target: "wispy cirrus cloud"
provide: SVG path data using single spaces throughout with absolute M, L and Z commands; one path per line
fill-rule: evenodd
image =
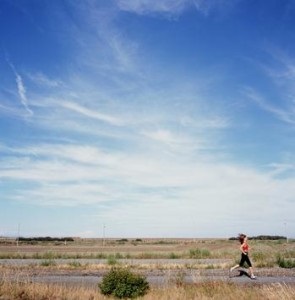
M 67 101 L 61 101 L 58 105 L 66 109 L 73 111 L 82 115 L 86 117 L 91 118 L 108 123 L 117 126 L 121 126 L 124 122 L 118 118 L 108 115 L 100 113 L 82 106 L 76 103 Z
M 138 72 L 136 63 L 138 58 L 138 43 L 134 40 L 130 39 L 127 34 L 124 34 L 118 27 L 114 25 L 118 11 L 113 6 L 113 0 L 106 4 L 96 1 L 69 1 L 69 4 L 75 12 L 75 18 L 71 18 L 72 26 L 67 28 L 67 33 L 70 37 L 77 53 L 83 52 L 83 56 L 76 56 L 71 58 L 84 68 L 89 68 L 94 72 L 94 66 L 99 66 L 97 74 L 105 76 L 113 76 L 115 80 L 114 73 L 120 74 L 125 73 L 131 73 Z
M 294 174 L 295 172 L 295 164 L 290 162 L 291 163 L 273 163 L 269 165 L 270 169 L 272 170 L 271 173 L 274 176 L 280 176 L 292 173 Z
M 154 130 L 143 130 L 140 134 L 148 141 L 145 143 L 154 144 L 158 148 L 164 148 L 168 151 L 174 153 L 191 154 L 196 151 L 207 149 L 213 144 L 207 144 L 208 140 L 203 140 L 202 136 L 193 139 L 188 133 L 173 131 L 163 128 L 158 129 Z
M 6 105 L 0 104 L 0 111 L 5 114 L 15 118 L 22 118 L 23 114 L 23 109 L 18 108 L 11 105 Z
M 119 0 L 118 3 L 119 8 L 123 10 L 130 11 L 138 14 L 161 13 L 169 13 L 176 14 L 180 13 L 190 4 L 192 4 L 192 1 L 188 0 L 162 0 L 154 2 L 153 1 L 145 0 L 137 0 L 133 1 L 123 0 Z
M 211 60 L 214 65 L 213 52 L 209 51 L 206 59 L 202 51 L 214 47 L 204 39 L 204 49 L 190 51 L 191 43 L 182 46 L 174 44 L 174 32 L 168 33 L 169 20 L 178 19 L 180 32 L 192 31 L 193 19 L 177 18 L 188 10 L 194 11 L 196 19 L 201 13 L 207 17 L 221 9 L 226 9 L 240 0 L 165 0 L 69 1 L 55 5 L 47 17 L 55 21 L 49 26 L 53 32 L 59 32 L 58 38 L 64 52 L 63 67 L 38 70 L 39 65 L 29 61 L 23 65 L 21 74 L 14 69 L 14 92 L 22 102 L 16 108 L 35 111 L 29 126 L 23 128 L 26 133 L 19 142 L 14 142 L 19 135 L 20 122 L 7 133 L 14 138 L 7 138 L 0 147 L 0 188 L 5 187 L 5 203 L 18 203 L 27 208 L 31 217 L 31 208 L 49 210 L 43 206 L 80 212 L 74 217 L 80 220 L 82 210 L 86 220 L 93 218 L 93 223 L 84 225 L 83 231 L 102 220 L 114 227 L 114 235 L 147 235 L 151 233 L 164 236 L 188 234 L 192 236 L 213 234 L 220 236 L 232 233 L 232 227 L 254 232 L 276 230 L 282 215 L 287 217 L 295 187 L 292 162 L 278 163 L 276 157 L 273 163 L 261 166 L 259 159 L 251 164 L 251 158 L 235 153 L 246 144 L 235 120 L 235 107 L 229 112 L 227 102 L 239 96 L 235 93 L 236 81 L 231 79 L 239 78 L 243 69 L 238 64 L 234 74 L 228 75 L 219 68 L 201 67 L 201 61 Z M 288 124 L 294 124 L 291 102 L 280 105 L 277 101 L 270 102 L 266 93 L 255 86 L 244 89 L 244 95 L 262 109 Z M 275 69 L 267 75 L 279 84 L 292 81 L 293 69 L 290 60 L 281 60 L 281 73 L 276 76 Z M 171 53 L 162 48 L 166 40 L 154 39 L 153 30 L 155 25 L 166 25 L 158 32 L 171 43 Z M 167 23 L 131 16 L 120 11 L 168 19 Z M 247 221 L 240 219 L 240 211 L 251 211 L 251 218 Z M 130 32 L 130 20 L 139 24 L 143 31 L 135 29 Z M 205 32 L 191 32 L 191 38 L 202 38 Z M 188 53 L 192 60 L 185 61 L 183 53 Z M 221 53 L 232 53 L 221 45 Z M 262 221 L 261 210 L 267 217 L 267 222 Z M 267 228 L 268 220 L 273 220 L 271 229 Z M 0 109 L 12 114 L 11 110 L 5 109 L 0 104 Z M 77 229 L 70 228 L 71 234 Z M 82 230 L 77 223 L 75 228 Z
M 26 89 L 22 78 L 18 72 L 16 70 L 15 66 L 11 63 L 8 60 L 8 63 L 10 66 L 15 76 L 15 79 L 17 87 L 17 92 L 21 103 L 27 112 L 29 116 L 31 116 L 33 115 L 33 111 L 31 110 L 29 106 L 28 101 L 26 94 Z
M 280 81 L 281 79 L 285 81 L 294 81 L 295 79 L 295 61 L 294 57 L 293 57 L 284 51 L 278 48 L 272 47 L 266 52 L 271 56 L 272 60 L 272 64 L 271 65 L 263 64 L 262 65 L 268 76 L 269 76 L 279 84 L 283 84 L 283 81 Z
M 187 126 L 195 128 L 206 129 L 226 129 L 230 127 L 231 126 L 231 122 L 228 117 L 227 117 L 223 115 L 215 115 L 211 116 L 206 116 L 206 118 L 200 118 L 200 120 L 196 120 L 189 116 L 184 116 L 180 121 L 183 126 Z
M 250 99 L 254 101 L 258 104 L 260 108 L 270 113 L 278 119 L 286 123 L 293 125 L 295 124 L 295 90 L 294 86 L 295 80 L 295 63 L 294 58 L 283 51 L 277 48 L 272 47 L 266 51 L 271 59 L 270 62 L 261 62 L 257 63 L 263 72 L 264 78 L 270 81 L 271 93 L 269 89 L 265 90 L 261 88 L 249 87 L 244 88 L 243 93 Z
M 252 100 L 259 105 L 260 108 L 270 113 L 280 120 L 289 124 L 295 125 L 295 108 L 293 104 L 291 107 L 286 103 L 283 101 L 279 102 L 282 104 L 279 106 L 277 106 L 266 99 L 265 96 L 261 95 L 259 92 L 252 88 L 244 88 L 244 93 L 248 98 Z
M 33 74 L 32 73 L 28 74 L 27 75 L 30 80 L 39 85 L 51 88 L 54 88 L 63 86 L 63 82 L 61 80 L 57 79 L 52 79 L 47 76 L 43 73 L 42 72 L 38 72 Z
M 151 14 L 162 14 L 170 16 L 175 16 L 179 15 L 185 11 L 190 8 L 194 8 L 201 13 L 206 15 L 212 10 L 218 8 L 218 9 L 231 6 L 236 1 L 222 0 L 161 0 L 157 1 L 143 0 L 136 0 L 132 1 L 126 0 L 118 0 L 117 2 L 120 9 L 144 15 Z

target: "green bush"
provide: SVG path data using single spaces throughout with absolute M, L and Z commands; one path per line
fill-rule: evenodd
M 172 252 L 168 255 L 169 260 L 170 259 L 176 259 L 180 258 L 180 256 Z
M 134 298 L 145 295 L 149 289 L 149 285 L 145 277 L 132 273 L 129 269 L 125 268 L 112 268 L 103 278 L 102 282 L 99 285 L 102 294 L 110 296 L 111 295 L 118 298 Z
M 251 256 L 252 256 L 253 260 L 257 263 L 259 262 L 259 263 L 264 261 L 268 258 L 269 254 L 265 252 L 259 251 L 255 251 L 257 252 L 253 252 Z
M 120 253 L 116 253 L 115 256 L 116 259 L 122 259 L 125 257 Z
M 269 254 L 268 252 L 258 251 L 254 251 L 251 256 L 253 259 L 257 268 L 271 268 L 275 266 L 276 261 L 274 256 L 270 255 Z
M 73 268 L 78 268 L 82 266 L 82 264 L 80 262 L 76 261 L 72 261 L 68 263 L 69 266 Z
M 46 267 L 51 266 L 55 266 L 56 264 L 56 262 L 52 259 L 47 259 L 43 261 L 39 264 L 42 266 Z
M 56 253 L 54 253 L 50 251 L 46 252 L 41 256 L 45 259 L 46 259 L 50 260 L 56 258 L 57 258 L 57 257 Z
M 295 268 L 295 261 L 291 259 L 286 259 L 284 258 L 280 255 L 278 255 L 277 258 L 277 265 L 278 263 L 279 267 L 284 268 Z
M 112 266 L 117 264 L 118 262 L 115 256 L 111 254 L 112 255 L 109 255 L 107 259 L 107 263 L 108 265 L 112 265 Z
M 211 255 L 210 251 L 207 249 L 200 249 L 196 248 L 198 249 L 190 249 L 189 253 L 189 257 L 191 258 L 198 259 L 209 258 Z

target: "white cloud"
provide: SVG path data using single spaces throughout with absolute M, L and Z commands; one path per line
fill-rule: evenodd
M 279 84 L 283 84 L 285 80 L 286 81 L 293 81 L 294 83 L 295 77 L 295 63 L 294 59 L 285 52 L 282 50 L 277 48 L 275 49 L 272 47 L 267 51 L 272 58 L 273 58 L 272 65 L 263 65 L 264 68 L 269 76 L 278 81 Z
M 201 117 L 197 120 L 189 116 L 186 116 L 182 117 L 180 121 L 183 126 L 194 127 L 192 128 L 209 129 L 224 129 L 228 128 L 232 125 L 231 124 L 229 119 L 225 117 L 220 115 L 221 116 L 215 115 L 217 116 L 206 116 L 206 118 L 201 118 Z
M 99 76 L 103 75 L 104 79 L 107 75 L 114 77 L 116 72 L 119 80 L 122 73 L 132 73 L 137 72 L 137 60 L 139 59 L 138 52 L 139 45 L 136 41 L 131 39 L 118 28 L 114 25 L 116 20 L 117 11 L 110 6 L 94 1 L 70 2 L 74 8 L 78 22 L 69 29 L 67 34 L 74 40 L 75 50 L 79 53 L 83 52 L 83 56 L 77 55 L 71 59 L 77 62 L 80 68 L 90 68 L 91 72 L 96 72 Z
M 34 82 L 39 85 L 47 87 L 54 88 L 63 86 L 63 82 L 61 80 L 57 79 L 51 79 L 46 76 L 46 75 L 41 72 L 37 72 L 39 73 L 31 74 L 26 75 Z
M 279 176 L 288 172 L 293 171 L 294 173 L 295 169 L 295 165 L 291 164 L 273 163 L 275 164 L 270 164 L 270 166 L 273 170 L 272 173 L 274 176 L 277 175 Z
M 131 213 L 136 215 L 138 211 L 146 207 L 147 211 L 159 208 L 165 205 L 170 208 L 169 219 L 179 214 L 179 207 L 186 207 L 182 213 L 191 217 L 198 212 L 198 218 L 205 219 L 218 213 L 228 217 L 242 211 L 252 211 L 252 215 L 266 207 L 270 214 L 286 213 L 283 203 L 287 204 L 294 191 L 295 184 L 294 179 L 283 180 L 275 179 L 273 172 L 261 173 L 255 170 L 234 165 L 205 161 L 200 157 L 190 158 L 186 157 L 168 156 L 163 153 L 152 153 L 148 151 L 132 154 L 122 152 L 118 153 L 103 151 L 95 146 L 65 145 L 45 145 L 41 147 L 19 149 L 18 154 L 19 158 L 6 156 L 6 160 L 1 162 L 2 168 L 0 172 L 1 180 L 27 182 L 28 188 L 15 189 L 15 193 L 10 197 L 15 200 L 34 203 L 40 205 L 72 206 L 89 204 L 112 203 L 112 213 L 116 214 L 117 209 L 122 205 Z M 152 210 L 149 212 L 148 218 L 153 218 Z M 280 207 L 275 205 L 280 198 Z
M 134 12 L 138 14 L 147 14 L 155 12 L 177 14 L 182 12 L 188 5 L 192 1 L 188 0 L 161 0 L 157 1 L 143 0 L 136 0 L 132 1 L 126 0 L 118 0 L 118 5 L 120 9 L 129 11 Z
M 30 116 L 34 115 L 33 114 L 33 112 L 29 107 L 28 102 L 26 94 L 26 89 L 21 76 L 19 75 L 14 66 L 12 63 L 8 62 L 11 68 L 14 73 L 17 86 L 17 90 L 21 103 L 29 115 Z
M 23 109 L 21 109 L 17 107 L 0 104 L 0 108 L 1 112 L 6 114 L 15 118 L 22 118 L 23 114 Z
M 193 227 L 198 229 L 195 235 L 206 234 L 206 230 L 223 234 L 236 230 L 242 215 L 248 215 L 242 221 L 248 224 L 250 230 L 257 231 L 255 220 L 261 221 L 261 211 L 272 221 L 288 215 L 295 184 L 293 177 L 277 178 L 283 173 L 292 169 L 287 165 L 273 164 L 267 173 L 254 168 L 248 168 L 225 159 L 220 160 L 220 150 L 225 146 L 220 134 L 215 138 L 214 134 L 235 127 L 222 109 L 209 91 L 219 73 L 202 75 L 200 70 L 197 78 L 182 77 L 178 70 L 161 72 L 151 62 L 140 58 L 141 43 L 131 40 L 115 27 L 112 15 L 97 8 L 95 1 L 77 2 L 80 6 L 92 4 L 94 9 L 81 9 L 76 13 L 83 15 L 75 32 L 71 32 L 73 39 L 82 40 L 76 52 L 76 61 L 72 60 L 68 79 L 61 75 L 63 82 L 39 72 L 27 76 L 40 87 L 34 91 L 30 91 L 30 107 L 23 78 L 14 70 L 18 96 L 26 110 L 34 109 L 34 115 L 30 129 L 32 133 L 20 148 L 1 145 L 1 151 L 6 153 L 1 158 L 0 180 L 2 184 L 7 184 L 5 201 L 19 201 L 41 206 L 86 206 L 90 208 L 109 224 L 114 224 L 114 233 L 130 232 L 144 234 L 150 233 L 150 226 L 154 226 L 153 232 L 163 236 L 182 234 L 187 231 L 194 235 Z M 117 2 L 121 9 L 140 14 L 153 14 L 158 13 L 170 16 L 176 16 L 193 6 L 199 11 L 206 14 L 216 7 L 227 5 L 228 1 L 130 1 L 122 0 Z M 272 105 L 254 89 L 246 89 L 244 93 L 263 109 L 270 112 L 283 121 L 294 124 L 291 106 L 279 107 Z M 290 66 L 284 76 L 291 80 L 293 70 Z M 209 90 L 204 98 L 200 90 Z M 8 112 L 8 108 L 0 103 L 0 108 Z
M 206 142 L 201 139 L 204 139 L 200 136 L 193 139 L 183 131 L 181 132 L 172 132 L 171 130 L 163 129 L 159 129 L 151 131 L 145 131 L 141 132 L 141 135 L 146 138 L 146 144 L 153 144 L 156 149 L 164 149 L 168 152 L 177 153 L 185 155 L 191 155 L 195 151 L 207 149 L 210 146 Z
M 108 123 L 112 124 L 113 125 L 120 126 L 122 125 L 122 121 L 117 118 L 113 117 L 112 116 L 100 113 L 84 107 L 76 103 L 65 101 L 61 101 L 59 104 L 59 106 L 70 110 L 78 113 L 84 116 L 91 118 Z
M 244 94 L 260 106 L 260 108 L 270 113 L 278 119 L 288 124 L 295 125 L 295 90 L 294 86 L 295 78 L 295 62 L 293 58 L 284 51 L 278 48 L 270 47 L 264 52 L 270 56 L 266 58 L 266 62 L 260 62 L 256 64 L 261 68 L 266 79 L 270 80 L 268 89 L 250 87 L 244 88 Z
M 33 113 L 31 109 L 29 108 L 28 104 L 28 100 L 27 100 L 25 87 L 22 80 L 21 76 L 17 73 L 16 74 L 16 80 L 18 91 L 20 98 L 21 102 L 25 108 L 29 115 L 33 115 Z
M 160 142 L 168 144 L 182 144 L 186 142 L 184 138 L 175 136 L 171 131 L 162 129 L 159 129 L 159 130 L 152 132 L 143 132 L 143 135 Z
M 204 164 L 203 167 L 191 165 L 191 172 L 185 174 L 181 172 L 177 174 L 170 172 L 168 176 L 177 175 L 177 182 L 188 181 L 192 185 L 180 189 L 176 188 L 163 195 L 159 190 L 155 193 L 138 195 L 138 201 L 126 202 L 111 207 L 109 211 L 104 210 L 103 215 L 113 229 L 120 231 L 118 227 L 127 229 L 132 232 L 132 223 L 137 224 L 136 228 L 148 235 L 152 231 L 154 235 L 165 236 L 181 235 L 185 232 L 192 236 L 204 236 L 214 228 L 214 235 L 225 235 L 236 230 L 242 214 L 250 212 L 251 216 L 247 220 L 247 232 L 257 232 L 257 222 L 266 215 L 274 220 L 279 220 L 288 215 L 290 196 L 294 191 L 294 179 L 287 183 L 273 179 L 264 174 L 260 174 L 254 171 L 236 167 L 221 166 L 208 165 Z M 171 170 L 165 169 L 163 177 Z M 273 235 L 273 227 L 269 233 Z M 229 224 L 233 227 L 226 228 Z M 280 199 L 280 205 L 276 199 Z M 259 232 L 264 231 L 260 227 Z M 146 224 L 150 224 L 147 229 Z
M 117 0 L 118 5 L 120 9 L 132 12 L 143 15 L 153 14 L 157 13 L 164 14 L 171 16 L 179 15 L 185 11 L 190 8 L 194 8 L 198 11 L 206 15 L 213 9 L 220 9 L 225 7 L 227 8 L 233 5 L 236 1 L 222 0 L 160 0 L 156 1 L 148 0 Z
M 290 108 L 288 104 L 289 103 L 280 102 L 281 106 L 279 107 L 272 104 L 263 97 L 260 93 L 256 91 L 252 88 L 245 88 L 244 91 L 245 95 L 250 99 L 254 101 L 264 110 L 271 113 L 272 114 L 277 118 L 286 123 L 294 125 L 295 123 L 295 110 L 294 103 Z

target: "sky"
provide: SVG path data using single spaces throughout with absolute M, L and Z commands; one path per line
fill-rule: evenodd
M 251 236 L 265 234 L 295 237 L 295 70 L 295 0 L 118 0 L 0 0 L 0 236 L 159 237 L 176 238 L 231 237 L 243 232 Z

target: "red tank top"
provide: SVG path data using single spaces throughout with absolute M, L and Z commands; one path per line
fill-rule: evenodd
M 248 244 L 244 244 L 243 243 L 242 248 L 244 252 L 248 252 L 249 250 L 249 248 Z

